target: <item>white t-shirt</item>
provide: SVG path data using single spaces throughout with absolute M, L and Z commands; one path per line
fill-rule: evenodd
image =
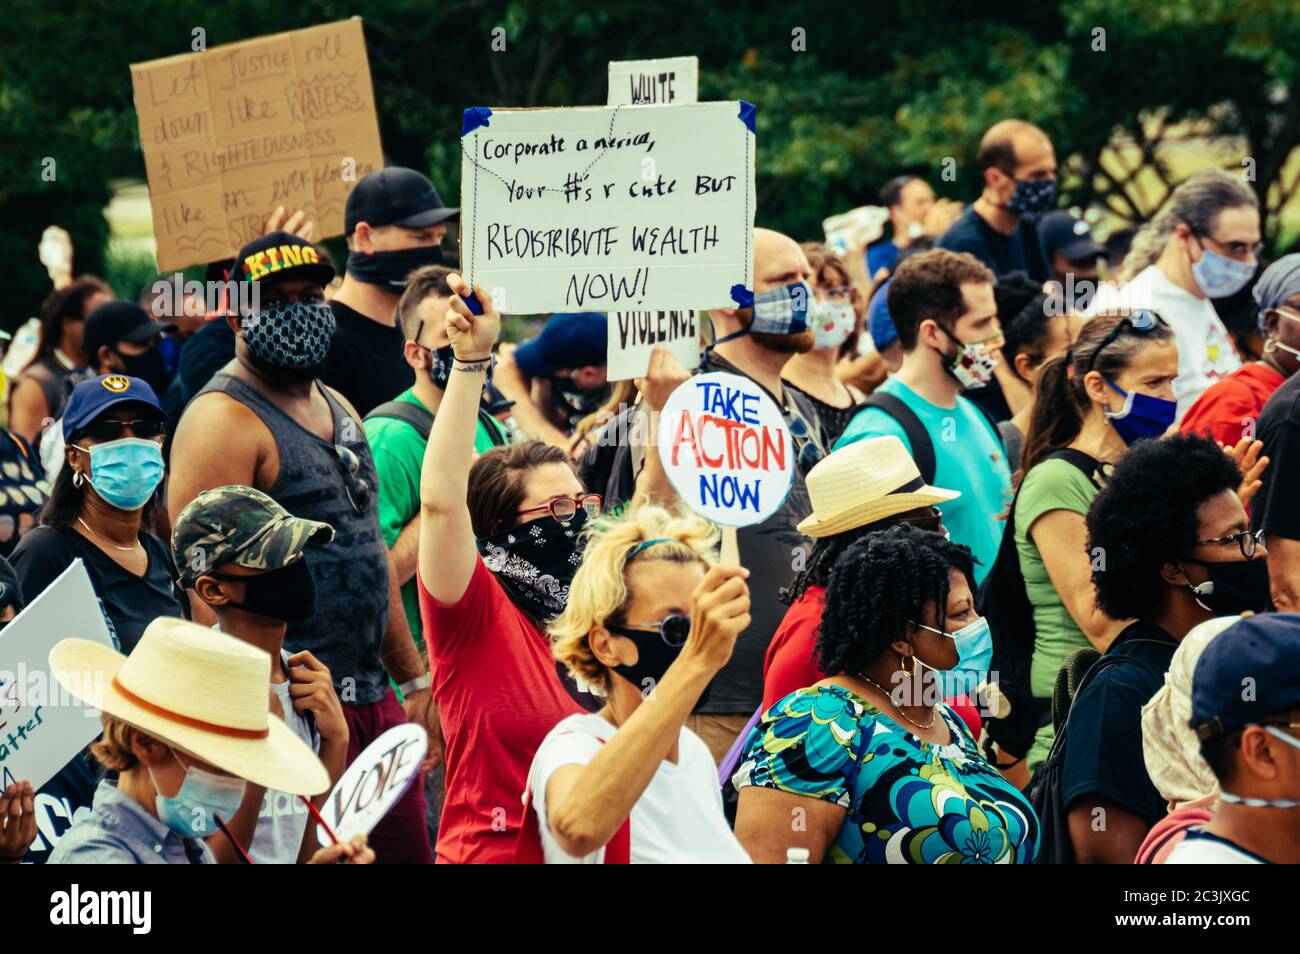
M 1088 316 L 1121 305 L 1129 309 L 1148 308 L 1156 311 L 1172 326 L 1178 351 L 1178 375 L 1173 384 L 1178 421 L 1206 389 L 1222 377 L 1242 365 L 1231 338 L 1209 299 L 1197 297 L 1174 284 L 1153 264 L 1139 273 L 1121 290 L 1112 285 L 1101 286 L 1091 307 L 1087 309 Z
M 1197 829 L 1190 829 L 1180 843 L 1176 845 L 1164 864 L 1258 864 L 1267 863 L 1259 857 L 1238 847 L 1227 840 L 1213 834 Z
M 634 864 L 749 863 L 750 859 L 729 828 L 724 815 L 716 765 L 705 743 L 684 726 L 679 737 L 677 765 L 664 759 L 644 792 L 635 804 L 630 815 L 630 861 Z M 535 756 L 528 777 L 532 809 L 537 812 L 545 860 L 549 864 L 602 864 L 604 848 L 579 859 L 570 856 L 561 848 L 551 833 L 547 819 L 546 788 L 553 773 L 565 765 L 586 765 L 603 747 L 598 739 L 611 740 L 617 728 L 596 714 L 580 714 L 564 718 L 544 739 Z

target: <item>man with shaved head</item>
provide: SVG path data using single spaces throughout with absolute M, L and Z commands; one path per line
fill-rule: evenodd
M 1022 120 L 1008 119 L 996 123 L 983 135 L 978 155 L 983 187 L 982 196 L 939 238 L 938 247 L 972 254 L 1000 276 L 1013 271 L 1023 271 L 1037 281 L 1047 281 L 1051 272 L 1036 229 L 1037 219 L 1052 208 L 1056 192 L 1056 158 L 1051 140 L 1040 128 Z
M 811 542 L 795 528 L 811 511 L 803 474 L 826 453 L 817 414 L 804 396 L 781 385 L 781 370 L 793 354 L 811 351 L 815 339 L 806 314 L 812 301 L 810 266 L 799 244 L 784 234 L 761 228 L 754 231 L 753 302 L 745 306 L 709 312 L 715 338 L 698 372 L 725 372 L 749 378 L 764 389 L 783 411 L 794 442 L 796 465 L 792 488 L 780 510 L 760 524 L 739 529 L 737 536 L 741 564 L 750 571 L 751 625 L 738 639 L 730 662 L 718 673 L 687 725 L 707 743 L 716 760 L 720 761 L 761 702 L 763 657 L 786 609 L 778 593 L 791 582 L 801 549 L 806 557 Z M 614 507 L 627 499 L 634 478 L 636 492 L 659 502 L 677 499 L 660 468 L 642 467 L 645 429 L 630 425 L 626 411 L 603 433 L 620 441 L 609 472 L 597 473 L 593 466 L 602 456 L 598 445 L 583 459 L 583 481 L 591 490 L 604 493 L 606 504 Z

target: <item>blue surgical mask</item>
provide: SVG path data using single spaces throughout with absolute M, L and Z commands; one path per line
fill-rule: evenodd
M 1128 446 L 1142 439 L 1157 438 L 1164 434 L 1175 421 L 1177 410 L 1177 402 L 1136 392 L 1126 392 L 1107 379 L 1106 384 L 1126 401 L 1119 412 L 1105 411 L 1107 420 Z
M 1202 257 L 1191 265 L 1193 275 L 1200 289 L 1210 298 L 1215 299 L 1229 297 L 1235 294 L 1247 285 L 1253 276 L 1257 266 L 1256 262 L 1242 262 L 1222 255 L 1202 245 Z
M 804 282 L 800 281 L 755 295 L 753 306 L 753 321 L 748 331 L 778 335 L 793 335 L 803 333 L 808 327 L 809 310 L 813 300 L 811 288 Z
M 952 698 L 964 695 L 973 698 L 979 685 L 984 681 L 992 662 L 993 648 L 989 624 L 986 618 L 982 617 L 955 632 L 951 633 L 919 624 L 920 628 L 954 639 L 958 653 L 958 662 L 951 670 L 935 671 L 944 698 Z
M 156 795 L 155 804 L 159 819 L 175 834 L 189 838 L 203 838 L 218 832 L 217 817 L 224 821 L 230 820 L 241 805 L 247 783 L 241 778 L 208 772 L 195 766 L 187 766 L 183 783 L 175 796 Z
M 1052 207 L 1056 194 L 1057 182 L 1053 179 L 1031 179 L 1029 180 L 1016 180 L 1014 193 L 1006 206 L 1007 210 L 1026 222 L 1033 223 Z
M 1243 797 L 1226 792 L 1220 792 L 1220 799 L 1227 803 L 1244 805 L 1248 807 L 1271 807 L 1288 809 L 1300 807 L 1300 800 L 1294 799 L 1278 799 L 1274 800 Z M 1266 732 L 1296 748 L 1300 749 L 1300 740 L 1274 726 L 1262 726 Z
M 137 511 L 146 504 L 162 480 L 165 467 L 158 442 L 137 438 L 122 438 L 117 440 L 93 445 L 88 449 L 71 445 L 90 454 L 90 483 L 99 496 L 113 506 L 126 511 Z

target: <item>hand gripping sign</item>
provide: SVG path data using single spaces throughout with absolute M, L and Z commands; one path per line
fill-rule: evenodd
M 696 375 L 673 390 L 661 413 L 658 432 L 658 449 L 664 470 L 683 501 L 696 513 L 725 527 L 741 527 L 763 522 L 781 507 L 791 488 L 795 465 L 793 445 L 780 408 L 760 386 L 743 376 L 715 372 Z
M 408 723 L 396 726 L 383 733 L 361 752 L 344 773 L 330 794 L 320 814 L 328 826 L 343 842 L 358 834 L 368 834 L 397 802 L 419 776 L 419 768 L 427 750 L 428 738 L 426 731 L 418 725 Z M 332 842 L 324 826 L 317 826 L 317 835 L 322 846 L 329 846 Z

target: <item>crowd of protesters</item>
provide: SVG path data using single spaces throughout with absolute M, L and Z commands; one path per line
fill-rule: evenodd
M 44 863 L 805 863 L 1300 862 L 1300 507 L 1293 492 L 1300 452 L 1300 254 L 1267 260 L 1255 193 L 1216 169 L 1186 180 L 1116 259 L 1084 219 L 1056 206 L 1057 157 L 1047 132 L 1015 118 L 990 127 L 979 148 L 980 198 L 964 209 L 915 174 L 893 178 L 880 193 L 890 233 L 848 251 L 759 227 L 753 235 L 753 306 L 703 312 L 698 370 L 657 348 L 643 378 L 608 380 L 605 314 L 540 315 L 536 336 L 509 344 L 493 299 L 461 275 L 447 236 L 459 217 L 419 171 L 392 167 L 365 176 L 346 201 L 347 263 L 337 269 L 304 215 L 280 209 L 234 260 L 208 266 L 210 279 L 259 288 L 196 319 L 125 300 L 63 256 L 32 352 L 9 385 L 0 530 L 0 627 L 79 559 L 102 608 L 113 646 L 68 638 L 51 653 L 51 670 L 98 675 L 102 692 L 67 687 L 102 712 L 102 735 L 39 789 L 19 779 L 0 795 L 0 861 Z M 675 387 L 706 370 L 746 377 L 781 409 L 796 464 L 791 490 L 773 515 L 736 533 L 737 560 L 722 559 L 719 528 L 684 507 L 657 453 L 658 417 Z M 429 735 L 419 778 L 369 833 L 324 847 L 317 809 L 357 755 L 386 730 L 410 722 Z M 1229 332 L 1219 308 L 1250 303 L 1257 351 Z

